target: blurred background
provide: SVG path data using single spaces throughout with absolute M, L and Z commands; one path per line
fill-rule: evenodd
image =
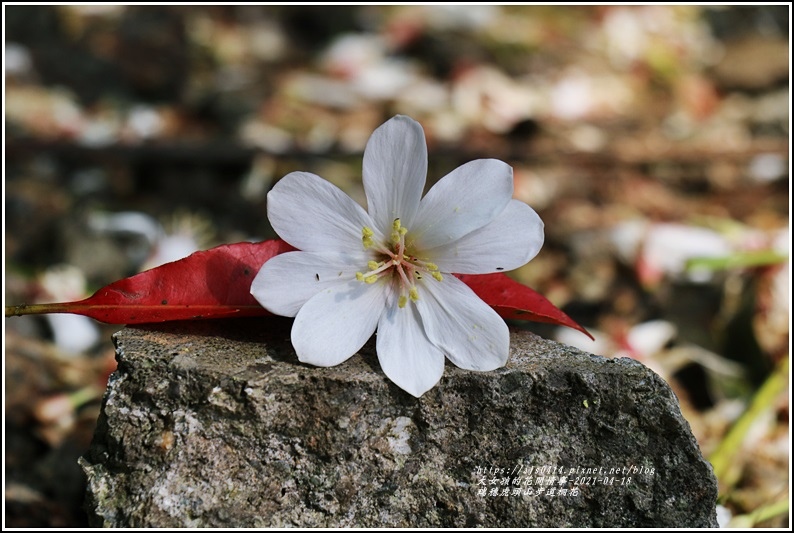
M 360 155 L 372 130 L 396 113 L 408 114 L 424 126 L 430 150 L 429 185 L 462 163 L 482 156 L 503 159 L 515 168 L 515 196 L 536 209 L 546 224 L 546 244 L 535 260 L 511 275 L 540 292 L 594 334 L 596 340 L 540 324 L 513 324 L 602 355 L 632 357 L 651 367 L 672 386 L 705 456 L 713 462 L 720 484 L 720 519 L 724 525 L 788 527 L 790 450 L 788 379 L 790 292 L 789 5 L 745 7 L 315 6 L 5 6 L 4 298 L 6 304 L 80 300 L 107 283 L 217 244 L 276 237 L 266 220 L 266 194 L 275 181 L 292 170 L 314 171 L 364 203 Z M 105 326 L 78 316 L 5 318 L 5 525 L 16 527 L 85 527 L 83 475 L 76 461 L 89 445 L 108 374 L 116 368 L 110 335 L 122 326 Z

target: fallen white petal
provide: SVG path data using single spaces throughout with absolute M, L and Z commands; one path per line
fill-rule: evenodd
M 85 316 L 65 314 L 51 314 L 45 316 L 50 325 L 53 334 L 54 342 L 63 353 L 70 356 L 81 354 L 89 350 L 102 340 L 102 337 L 95 321 Z
M 390 232 L 394 219 L 400 218 L 403 225 L 409 227 L 418 209 L 427 174 L 427 149 L 423 129 L 417 122 L 405 116 L 398 115 L 385 123 L 375 130 L 367 143 L 363 159 L 363 182 L 367 198 L 368 211 L 375 224 L 384 232 Z
M 485 227 L 478 229 L 449 244 L 422 253 L 432 260 L 442 272 L 451 272 L 463 274 L 481 274 L 512 270 L 524 265 L 537 255 L 544 241 L 544 224 L 534 210 L 521 201 L 511 200 L 501 214 Z
M 642 249 L 642 256 L 645 263 L 652 268 L 673 276 L 685 274 L 690 280 L 698 282 L 705 282 L 711 279 L 714 271 L 707 269 L 686 269 L 688 259 L 710 257 L 722 257 L 729 256 L 732 252 L 730 245 L 724 236 L 713 230 L 706 228 L 671 223 L 667 224 L 663 223 L 651 226 L 646 234 Z
M 411 237 L 419 249 L 429 249 L 448 244 L 475 230 L 483 227 L 492 221 L 504 210 L 511 198 L 513 190 L 512 168 L 504 162 L 493 159 L 482 159 L 469 162 L 460 166 L 436 183 L 422 200 L 416 218 L 409 228 Z
M 300 361 L 318 366 L 332 366 L 342 363 L 358 351 L 374 332 L 385 306 L 386 296 L 389 287 L 387 283 L 380 282 L 369 285 L 355 280 L 345 284 L 339 284 L 325 289 L 308 300 L 301 308 L 296 317 L 291 333 L 291 340 Z
M 423 321 L 428 338 L 458 367 L 471 370 L 488 371 L 504 366 L 509 354 L 509 331 L 503 319 L 462 282 L 452 276 L 445 276 L 441 283 L 429 278 L 421 286 L 417 306 Z
M 327 288 L 354 280 L 356 271 L 361 269 L 361 265 L 366 264 L 367 258 L 363 252 L 358 256 L 351 256 L 346 254 L 330 252 L 307 252 L 297 251 L 282 254 L 272 258 L 266 262 L 252 282 L 251 293 L 264 308 L 273 313 L 284 316 L 294 317 L 305 303 L 312 297 Z
M 324 252 L 350 252 L 362 249 L 362 228 L 369 227 L 379 234 L 371 219 L 364 209 L 337 187 L 316 175 L 305 172 L 293 172 L 279 180 L 267 196 L 268 218 L 277 234 L 284 240 L 293 246 L 303 251 Z
M 626 336 L 626 342 L 631 349 L 637 354 L 643 357 L 650 357 L 661 351 L 677 334 L 677 329 L 675 325 L 670 322 L 663 320 L 653 320 L 636 325 L 631 329 Z
M 395 305 L 391 305 L 381 317 L 377 332 L 377 354 L 384 373 L 398 386 L 416 397 L 420 396 L 435 385 L 443 375 L 445 356 L 426 336 L 418 310 L 411 304 L 401 309 Z

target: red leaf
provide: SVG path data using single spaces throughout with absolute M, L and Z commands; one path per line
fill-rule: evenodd
M 472 275 L 456 274 L 456 277 L 465 283 L 484 301 L 493 308 L 502 317 L 506 319 L 526 320 L 561 325 L 575 329 L 594 339 L 587 331 L 536 291 L 510 278 L 501 272 L 492 274 Z
M 85 300 L 69 303 L 20 306 L 15 314 L 70 313 L 84 315 L 106 323 L 117 324 L 133 324 L 183 320 L 269 315 L 250 294 L 251 283 L 264 262 L 281 253 L 295 250 L 282 240 L 270 240 L 259 243 L 240 243 L 219 246 L 210 250 L 197 252 L 181 260 L 174 261 L 107 285 Z
M 251 282 L 263 264 L 274 256 L 296 249 L 281 240 L 276 239 L 257 243 L 241 243 L 224 245 L 205 251 L 197 252 L 183 259 L 163 265 L 107 285 L 88 298 L 78 302 L 16 306 L 6 309 L 6 316 L 49 313 L 70 313 L 84 315 L 110 324 L 134 324 L 186 320 L 270 315 L 250 294 Z M 481 275 L 455 275 L 504 318 L 552 323 L 576 329 L 593 338 L 587 331 L 538 293 L 501 273 Z

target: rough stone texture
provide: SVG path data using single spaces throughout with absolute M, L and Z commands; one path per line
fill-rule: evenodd
M 448 364 L 441 383 L 418 400 L 394 386 L 381 371 L 371 342 L 347 362 L 335 368 L 316 368 L 299 363 L 289 344 L 290 320 L 262 319 L 180 324 L 126 329 L 115 335 L 119 366 L 110 381 L 92 448 L 80 462 L 88 476 L 88 505 L 94 526 L 175 527 L 189 526 L 634 527 L 715 527 L 716 482 L 667 383 L 642 365 L 629 359 L 607 360 L 522 332 L 513 332 L 508 367 L 489 373 L 463 371 Z M 554 468 L 554 494 L 536 495 L 536 478 Z M 587 468 L 604 470 L 587 474 Z

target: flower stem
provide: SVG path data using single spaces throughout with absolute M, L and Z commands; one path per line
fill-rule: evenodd
M 753 423 L 765 412 L 772 407 L 777 396 L 786 389 L 788 381 L 789 358 L 785 357 L 778 365 L 774 372 L 769 376 L 756 393 L 746 410 L 735 422 L 718 446 L 709 457 L 716 477 L 728 488 L 733 487 L 737 474 L 732 468 L 735 464 L 735 457 L 739 451 Z
M 757 524 L 788 513 L 789 509 L 789 503 L 786 499 L 778 502 L 761 507 L 749 513 L 733 517 L 727 527 L 732 528 L 749 528 L 753 527 Z

